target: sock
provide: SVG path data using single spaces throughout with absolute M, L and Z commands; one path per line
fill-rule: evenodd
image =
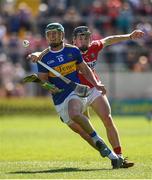
M 122 154 L 122 150 L 120 146 L 117 147 L 113 149 L 114 151 L 117 155 L 117 156 L 122 157 L 123 157 Z
M 124 159 L 123 155 L 121 154 L 117 154 L 117 156 L 123 159 Z
M 96 143 L 98 141 L 102 141 L 104 143 L 103 139 L 99 136 L 98 136 L 96 132 L 95 131 L 89 135 L 91 136 L 91 137 L 94 143 Z M 107 157 L 111 160 L 114 159 L 118 159 L 118 157 L 115 153 L 115 152 L 112 151 L 107 147 L 110 151 L 110 153 Z
M 110 160 L 114 159 L 118 159 L 118 156 L 114 153 L 116 152 L 111 151 L 111 152 L 108 156 L 108 157 Z
M 95 131 L 89 135 L 91 136 L 91 137 L 94 143 L 96 144 L 97 141 L 101 141 L 100 135 L 99 137 Z

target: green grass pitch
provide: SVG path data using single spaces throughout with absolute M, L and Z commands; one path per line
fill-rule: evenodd
M 100 157 L 99 153 L 82 140 L 78 135 L 74 133 L 55 116 L 6 116 L 0 117 L 0 178 L 5 179 L 55 179 L 152 179 L 152 122 L 147 122 L 144 117 L 114 117 L 117 126 L 119 131 L 122 143 L 124 155 L 128 156 L 131 160 L 135 162 L 135 166 L 128 169 L 124 169 L 112 170 L 109 159 Z M 106 137 L 105 129 L 100 120 L 95 116 L 93 116 L 91 121 L 99 133 L 106 141 L 109 144 Z

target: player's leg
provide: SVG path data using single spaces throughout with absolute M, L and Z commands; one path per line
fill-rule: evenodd
M 95 99 L 91 105 L 94 110 L 102 120 L 106 129 L 108 139 L 111 144 L 113 148 L 115 153 L 120 157 L 123 158 L 121 148 L 120 140 L 118 132 L 113 120 L 112 116 L 111 115 L 111 109 L 108 100 L 106 96 L 104 96 L 102 95 Z M 135 164 L 124 159 L 123 164 L 123 168 L 126 168 L 131 167 Z
M 70 99 L 68 103 L 68 111 L 69 119 L 70 119 L 75 122 L 79 124 L 88 134 L 92 134 L 95 131 L 91 123 L 87 117 L 82 113 L 83 111 L 83 101 L 82 103 L 80 99 L 76 99 L 72 98 L 74 99 Z
M 119 152 L 115 152 L 120 155 L 121 153 L 121 148 L 120 141 L 117 129 L 114 123 L 111 115 L 111 111 L 110 106 L 107 99 L 105 95 L 103 97 L 102 95 L 100 96 L 94 100 L 92 104 L 91 105 L 91 106 L 93 109 L 101 119 L 103 122 L 104 126 L 105 126 L 108 139 L 113 148 L 114 149 L 118 147 L 119 147 Z
M 92 139 L 89 134 L 85 132 L 85 130 L 77 123 L 73 122 L 68 125 L 70 129 L 78 134 L 86 141 L 94 148 L 97 150 L 98 150 L 98 149 Z
M 86 141 L 94 148 L 97 150 L 98 150 L 98 149 L 92 139 L 90 135 L 77 123 L 73 121 L 69 124 L 68 123 L 68 127 L 74 132 L 78 134 Z M 89 110 L 87 109 L 83 114 L 89 118 Z
M 94 143 L 99 150 L 99 151 L 102 156 L 103 157 L 107 157 L 111 160 L 113 168 L 120 168 L 120 167 L 122 164 L 122 160 L 113 152 L 108 148 L 100 136 L 97 134 L 92 125 L 88 119 L 84 114 L 83 116 L 82 110 L 84 113 L 84 107 L 87 107 L 84 105 L 87 105 L 87 98 L 81 98 L 77 96 L 73 93 L 74 94 L 70 94 L 64 102 L 56 107 L 56 109 L 59 115 L 62 119 L 67 125 L 71 124 L 73 121 L 81 126 L 81 128 L 83 128 L 86 133 L 88 133 Z
M 74 122 L 73 122 L 68 125 L 71 130 L 79 134 L 83 139 L 89 143 L 92 147 L 100 152 L 100 151 L 99 147 L 97 147 L 95 142 L 93 142 L 93 141 L 89 134 L 84 131 L 82 127 L 78 124 Z M 111 163 L 114 169 L 115 168 L 119 168 L 121 163 L 121 167 L 122 165 L 122 159 L 120 159 L 116 156 L 112 154 L 114 153 L 110 153 L 108 156 L 110 160 L 111 158 Z M 103 145 L 98 142 L 100 147 L 101 144 L 102 146 L 101 148 L 103 149 Z
M 68 125 L 70 129 L 77 133 L 78 134 L 86 141 L 94 148 L 100 152 L 98 148 L 96 146 L 89 134 L 86 132 L 85 131 L 78 123 L 73 122 Z M 84 113 L 88 118 L 89 115 L 89 110 L 87 109 Z
M 90 118 L 89 107 L 88 107 L 84 113 L 83 113 L 86 117 Z
M 68 104 L 68 111 L 70 119 L 79 124 L 84 130 L 84 131 L 90 135 L 93 141 L 100 152 L 101 156 L 103 157 L 107 157 L 112 160 L 112 164 L 113 168 L 119 168 L 122 163 L 122 160 L 118 158 L 116 154 L 108 148 L 104 141 L 95 131 L 92 125 L 86 116 L 83 115 L 82 112 L 83 109 L 82 104 L 79 100 L 75 99 L 71 99 Z

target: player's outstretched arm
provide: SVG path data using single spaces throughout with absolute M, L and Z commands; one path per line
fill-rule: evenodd
M 130 40 L 135 40 L 143 37 L 144 36 L 144 32 L 140 30 L 135 30 L 129 34 L 119 35 L 115 35 L 109 36 L 101 40 L 103 44 L 104 48 L 105 47 L 109 45 L 115 44 L 123 41 Z

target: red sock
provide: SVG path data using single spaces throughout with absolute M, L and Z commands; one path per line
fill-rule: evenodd
M 121 147 L 119 146 L 113 149 L 114 151 L 117 155 L 121 155 L 122 153 Z

